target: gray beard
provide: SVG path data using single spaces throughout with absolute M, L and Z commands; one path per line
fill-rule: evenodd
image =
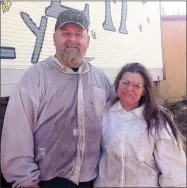
M 75 68 L 80 66 L 83 62 L 83 55 L 80 50 L 76 48 L 74 49 L 68 48 L 66 47 L 62 49 L 58 56 L 59 56 L 60 59 L 63 64 L 69 67 Z

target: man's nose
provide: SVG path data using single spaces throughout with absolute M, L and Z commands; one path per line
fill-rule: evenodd
M 72 34 L 71 34 L 68 39 L 71 41 L 76 41 L 76 36 Z

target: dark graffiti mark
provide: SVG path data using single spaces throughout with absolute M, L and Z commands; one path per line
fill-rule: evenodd
M 142 31 L 142 25 L 139 25 L 139 29 L 141 33 Z
M 0 59 L 15 59 L 16 57 L 16 52 L 14 47 L 5 47 L 1 46 L 0 49 Z
M 147 17 L 147 22 L 149 25 L 150 21 L 150 17 Z
M 113 3 L 116 4 L 116 0 L 113 0 Z
M 92 30 L 91 31 L 91 35 L 93 39 L 96 39 L 96 32 Z
M 143 6 L 147 1 L 142 1 Z
M 106 31 L 107 30 L 111 31 L 116 32 L 116 28 L 115 28 L 113 23 L 111 9 L 110 0 L 105 0 L 105 21 L 103 23 L 103 27 Z M 119 31 L 119 33 L 125 34 L 129 34 L 128 33 L 126 26 L 127 12 L 127 2 L 126 0 L 122 0 L 121 18 L 121 19 Z
M 0 0 L 1 9 L 3 13 L 4 13 L 9 11 L 12 4 L 11 0 Z
M 70 9 L 74 9 L 73 8 L 62 5 L 61 6 L 61 1 L 52 0 L 51 3 L 51 5 L 50 6 L 46 8 L 45 13 L 46 16 L 51 17 L 57 18 L 60 12 Z M 87 19 L 89 24 L 90 24 L 89 13 L 89 4 L 85 4 L 84 10 L 82 11 L 85 15 Z
M 23 20 L 28 27 L 32 32 L 35 36 L 36 34 L 36 40 L 34 49 L 31 61 L 32 64 L 37 63 L 40 55 L 43 44 L 44 37 L 46 29 L 47 23 L 47 18 L 44 16 L 42 16 L 40 23 L 39 29 L 36 25 L 32 20 L 28 14 L 24 12 L 22 12 L 20 13 Z

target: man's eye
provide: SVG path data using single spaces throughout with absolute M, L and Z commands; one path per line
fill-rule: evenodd
M 83 37 L 83 35 L 79 33 L 75 35 L 78 37 Z
M 71 34 L 67 33 L 63 32 L 65 33 L 62 33 L 62 36 L 69 36 Z

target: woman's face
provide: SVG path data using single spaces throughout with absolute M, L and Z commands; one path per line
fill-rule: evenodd
M 117 92 L 118 96 L 120 100 L 123 104 L 135 105 L 135 106 L 139 105 L 139 102 L 141 98 L 144 94 L 144 80 L 142 76 L 138 73 L 135 73 L 128 72 L 124 73 L 119 83 L 118 89 Z

